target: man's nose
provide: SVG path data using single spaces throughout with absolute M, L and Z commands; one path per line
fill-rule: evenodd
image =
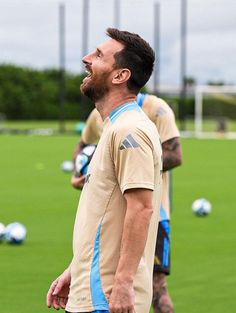
M 91 53 L 87 55 L 82 58 L 82 62 L 85 64 L 91 64 L 92 62 L 92 57 L 93 53 Z

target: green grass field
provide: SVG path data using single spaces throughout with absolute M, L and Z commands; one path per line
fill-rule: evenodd
M 0 130 L 1 128 L 14 129 L 22 130 L 37 129 L 46 129 L 59 130 L 60 126 L 59 121 L 55 120 L 47 120 L 49 121 L 41 120 L 27 120 L 29 121 L 23 120 L 15 121 L 11 121 L 5 120 L 7 121 L 2 121 L 0 124 Z M 65 121 L 64 125 L 66 129 L 66 130 L 73 131 L 75 130 L 76 121 Z
M 70 175 L 63 173 L 60 169 L 60 165 L 63 160 L 70 159 L 73 150 L 78 138 L 74 136 L 11 136 L 1 135 L 0 139 L 1 151 L 0 159 L 1 163 L 0 196 L 0 221 L 5 224 L 15 221 L 23 222 L 29 231 L 25 244 L 18 246 L 14 246 L 4 243 L 0 244 L 0 305 L 2 313 L 43 313 L 49 312 L 45 305 L 45 297 L 50 283 L 64 268 L 71 259 L 71 242 L 74 218 L 79 197 L 79 193 L 70 186 Z M 236 197 L 235 186 L 236 167 L 234 163 L 236 158 L 236 146 L 235 141 L 218 140 L 205 140 L 183 139 L 184 165 L 175 170 L 173 175 L 174 205 L 172 217 L 172 274 L 168 279 L 169 288 L 175 305 L 176 313 L 230 313 L 235 312 L 236 258 L 236 233 L 235 228 L 236 212 L 235 201 Z M 205 197 L 211 201 L 213 208 L 211 215 L 203 218 L 195 217 L 190 210 L 192 201 L 200 197 Z
M 0 129 L 14 130 L 25 131 L 29 130 L 42 129 L 57 131 L 60 129 L 59 121 L 53 120 L 43 121 L 45 120 L 32 120 L 34 121 L 28 120 L 11 121 L 5 120 L 7 121 L 0 121 Z M 208 132 L 214 132 L 217 130 L 218 124 L 216 117 L 211 119 L 204 119 L 202 122 L 203 131 Z M 178 128 L 184 127 L 184 130 L 194 131 L 194 122 L 193 118 L 189 118 L 185 120 L 184 124 L 177 120 Z M 67 120 L 64 124 L 66 131 L 72 132 L 75 131 L 76 126 L 78 123 L 77 121 Z M 226 127 L 227 131 L 236 132 L 236 121 L 229 118 L 226 121 Z

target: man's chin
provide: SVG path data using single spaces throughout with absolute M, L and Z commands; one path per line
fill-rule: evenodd
M 83 83 L 80 87 L 80 89 L 81 93 L 90 99 L 90 100 L 95 101 L 96 99 L 94 98 L 92 90 L 87 86 L 85 86 L 87 85 Z
M 80 86 L 80 91 L 91 100 L 94 102 L 95 102 L 103 98 L 104 96 L 108 91 L 104 89 L 102 85 L 96 88 L 94 87 L 92 83 L 87 80 L 84 80 Z

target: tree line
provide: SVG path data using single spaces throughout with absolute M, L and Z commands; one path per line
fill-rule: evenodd
M 60 115 L 60 107 L 59 103 L 60 91 L 60 80 L 61 74 L 60 70 L 54 69 L 38 70 L 30 68 L 17 66 L 10 64 L 2 64 L 0 67 L 0 113 L 5 115 L 7 119 L 19 120 L 48 119 L 57 119 Z M 65 75 L 65 100 L 64 111 L 66 119 L 85 120 L 94 105 L 86 98 L 81 96 L 80 85 L 84 77 L 82 75 L 78 75 L 66 72 Z
M 0 116 L 4 116 L 10 120 L 52 120 L 61 118 L 60 103 L 60 87 L 61 71 L 57 69 L 50 69 L 40 70 L 8 64 L 0 64 Z M 64 119 L 75 120 L 85 120 L 95 105 L 87 98 L 80 94 L 80 86 L 84 77 L 82 74 L 64 73 L 65 88 Z M 235 97 L 229 97 L 225 100 L 208 97 L 204 106 L 204 115 L 209 116 L 229 116 L 236 120 Z M 183 119 L 194 115 L 194 97 L 189 95 L 183 104 L 180 98 L 166 95 L 161 95 L 172 107 L 176 114 L 177 119 Z M 146 87 L 142 91 L 147 92 Z M 228 104 L 225 103 L 228 98 Z

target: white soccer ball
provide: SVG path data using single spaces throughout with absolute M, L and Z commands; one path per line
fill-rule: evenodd
M 4 238 L 5 234 L 5 225 L 2 223 L 0 223 L 0 240 L 1 242 Z
M 6 226 L 5 233 L 5 239 L 8 243 L 12 243 L 19 244 L 25 241 L 27 232 L 26 228 L 23 224 L 16 222 L 9 224 Z
M 192 209 L 194 213 L 198 216 L 204 216 L 208 215 L 211 211 L 212 207 L 210 202 L 207 200 L 203 198 L 202 198 L 195 200 L 192 204 Z
M 74 165 L 72 161 L 64 161 L 61 165 L 61 170 L 63 170 L 65 172 L 72 172 L 74 168 Z

